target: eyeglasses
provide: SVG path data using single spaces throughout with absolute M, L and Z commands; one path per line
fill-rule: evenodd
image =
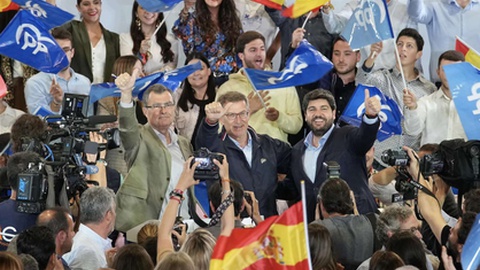
M 239 113 L 227 113 L 223 115 L 229 120 L 234 120 L 238 117 L 236 116 L 240 117 L 241 120 L 246 120 L 249 114 L 249 112 L 247 111 L 243 111 Z
M 169 102 L 165 103 L 158 103 L 148 106 L 144 106 L 145 108 L 154 110 L 165 109 L 173 106 L 176 104 L 173 102 Z

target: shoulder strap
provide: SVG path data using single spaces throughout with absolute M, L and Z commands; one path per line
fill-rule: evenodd
M 372 254 L 376 251 L 381 249 L 381 244 L 377 236 L 376 235 L 376 222 L 377 218 L 374 212 L 365 215 L 368 219 L 370 222 L 372 229 L 374 239 L 373 252 Z

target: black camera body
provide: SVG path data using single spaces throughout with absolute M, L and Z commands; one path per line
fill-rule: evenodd
M 217 180 L 220 178 L 218 166 L 212 161 L 215 159 L 222 163 L 223 163 L 223 156 L 220 154 L 211 152 L 206 148 L 203 147 L 193 153 L 194 158 L 189 166 L 192 166 L 195 162 L 199 162 L 199 165 L 195 168 L 194 175 L 194 179 L 202 181 L 209 180 Z
M 390 166 L 408 166 L 410 160 L 407 152 L 403 151 L 390 150 L 386 150 L 381 154 L 381 159 L 382 161 Z
M 43 171 L 43 163 L 38 164 L 36 165 L 31 163 L 26 171 L 18 175 L 18 187 L 16 196 L 17 210 L 18 212 L 27 213 L 39 213 L 46 209 L 46 200 L 48 192 L 48 186 L 46 178 Z

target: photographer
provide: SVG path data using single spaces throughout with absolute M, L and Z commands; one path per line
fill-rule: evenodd
M 13 155 L 9 158 L 7 165 L 7 173 L 8 179 L 11 189 L 11 195 L 10 199 L 0 203 L 0 251 L 6 250 L 10 242 L 17 234 L 34 225 L 35 225 L 37 214 L 31 214 L 19 212 L 17 210 L 16 199 L 18 188 L 18 175 L 26 170 L 30 163 L 37 164 L 40 162 L 40 158 L 37 153 L 29 152 L 21 152 Z
M 178 252 L 174 252 L 174 250 L 171 237 L 177 211 L 180 203 L 183 199 L 184 192 L 190 187 L 200 182 L 194 179 L 193 176 L 195 169 L 199 164 L 199 161 L 190 166 L 191 162 L 194 158 L 189 158 L 184 165 L 184 169 L 174 191 L 171 193 L 169 202 L 166 208 L 164 216 L 159 226 L 158 232 L 157 259 L 158 264 L 156 269 L 173 269 L 172 263 L 176 260 L 176 269 L 194 269 L 194 263 L 191 258 L 182 251 Z M 226 205 L 226 209 L 221 218 L 222 226 L 222 235 L 229 235 L 234 227 L 234 213 L 232 201 L 234 195 L 231 190 L 229 176 L 229 164 L 225 157 L 221 163 L 217 160 L 213 161 L 219 168 L 222 186 L 222 201 L 231 203 Z M 199 246 L 197 251 L 212 252 L 210 248 Z M 209 257 L 212 254 L 204 254 Z
M 438 242 L 442 245 L 446 245 L 449 252 L 452 255 L 454 264 L 457 269 L 461 269 L 460 259 L 463 246 L 466 240 L 466 238 L 472 227 L 476 214 L 472 212 L 465 212 L 453 228 L 447 224 L 441 213 L 441 207 L 445 196 L 449 189 L 449 186 L 444 183 L 440 178 L 434 180 L 430 178 L 426 181 L 420 171 L 419 166 L 418 157 L 413 150 L 405 146 L 404 149 L 408 153 L 410 160 L 408 170 L 409 174 L 422 185 L 427 188 L 430 192 L 434 192 L 434 185 L 436 186 L 435 197 L 422 190 L 419 190 L 418 195 L 418 207 L 419 211 L 430 227 Z

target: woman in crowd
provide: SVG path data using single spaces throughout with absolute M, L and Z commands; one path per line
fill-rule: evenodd
M 185 54 L 187 55 L 192 52 L 200 52 L 206 56 L 211 66 L 215 80 L 215 84 L 219 86 L 228 79 L 228 75 L 237 71 L 241 61 L 237 63 L 234 51 L 237 38 L 242 32 L 242 26 L 233 0 L 197 0 L 196 2 L 189 0 L 184 0 L 185 6 L 174 25 L 173 30 L 174 34 L 182 40 Z M 192 10 L 195 4 L 195 11 Z
M 394 252 L 401 258 L 406 265 L 411 265 L 416 267 L 421 270 L 427 270 L 427 259 L 423 245 L 419 238 L 413 233 L 409 230 L 403 230 L 392 235 L 392 236 L 388 241 L 386 245 L 386 250 Z
M 174 94 L 174 98 L 177 104 L 175 122 L 175 126 L 179 134 L 191 140 L 192 146 L 195 141 L 195 135 L 201 121 L 205 116 L 205 106 L 215 100 L 215 96 L 216 90 L 213 75 L 208 61 L 204 55 L 198 52 L 194 52 L 189 54 L 185 62 L 185 65 L 196 63 L 197 61 L 201 61 L 202 68 L 189 75 L 184 82 L 182 89 L 178 89 Z
M 344 270 L 343 266 L 337 263 L 336 262 L 333 255 L 333 250 L 331 237 L 329 231 L 322 225 L 314 223 L 308 224 L 308 234 L 310 247 L 310 251 L 312 264 L 312 269 L 317 270 Z
M 22 263 L 19 258 L 15 254 L 8 252 L 0 251 L 0 270 L 20 270 L 24 269 Z
M 75 54 L 70 65 L 76 72 L 88 77 L 92 83 L 100 83 L 109 81 L 112 73 L 112 68 L 115 61 L 120 55 L 119 38 L 118 34 L 106 30 L 100 23 L 100 19 L 102 8 L 102 4 L 101 0 L 77 0 L 77 8 L 81 16 L 81 21 L 72 20 L 64 26 L 72 35 L 73 41 L 73 48 L 75 48 Z
M 404 266 L 404 263 L 402 259 L 395 253 L 391 251 L 388 251 L 380 250 L 375 252 L 372 256 L 370 261 L 369 270 L 385 270 L 396 269 L 399 267 Z
M 173 35 L 167 33 L 165 22 L 160 28 L 153 38 L 152 36 L 164 18 L 163 13 L 152 13 L 145 10 L 135 1 L 132 10 L 132 19 L 130 27 L 130 33 L 124 33 L 120 34 L 120 47 L 121 55 L 135 55 L 140 59 L 144 65 L 144 73 L 149 74 L 159 71 L 176 69 L 178 54 L 176 41 Z
M 149 255 L 145 249 L 141 246 L 137 244 L 128 244 L 119 249 L 115 256 L 111 267 L 116 270 L 128 270 L 132 269 L 141 270 L 153 270 L 154 266 L 152 261 Z
M 115 62 L 112 69 L 112 73 L 118 75 L 127 72 L 131 74 L 135 68 L 142 70 L 142 65 L 139 59 L 132 55 L 120 56 Z M 107 152 L 106 160 L 110 168 L 112 168 L 120 172 L 123 177 L 125 177 L 127 173 L 127 166 L 124 157 L 124 149 L 122 145 L 118 148 L 114 149 L 108 149 Z M 118 116 L 118 97 L 107 97 L 102 99 L 98 102 L 97 113 L 99 115 L 113 115 Z M 141 102 L 136 102 L 136 114 L 138 122 L 144 124 L 148 121 L 142 111 L 142 107 Z M 101 129 L 110 128 L 118 128 L 118 121 L 114 123 L 109 123 L 102 126 Z M 143 73 L 139 75 L 143 78 Z M 113 77 L 109 81 L 113 82 Z
M 208 231 L 202 228 L 198 228 L 190 234 L 187 237 L 185 242 L 182 246 L 180 250 L 184 252 L 190 256 L 195 265 L 197 270 L 208 270 L 210 265 L 210 259 L 214 249 L 216 242 L 215 237 Z

